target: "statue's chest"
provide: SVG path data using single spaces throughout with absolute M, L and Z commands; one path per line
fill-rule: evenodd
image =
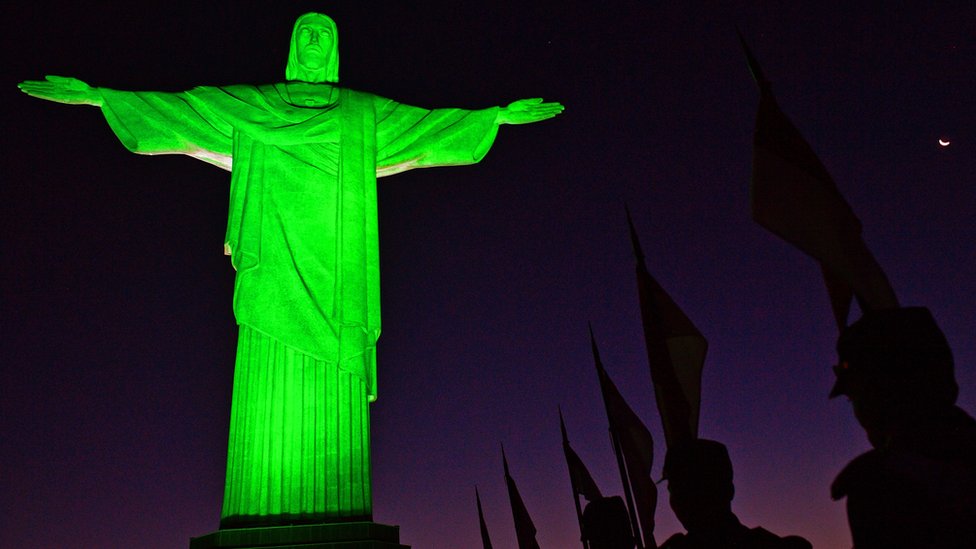
M 292 83 L 286 83 L 283 88 L 283 97 L 287 103 L 300 108 L 323 108 L 335 104 L 338 98 L 338 91 L 334 86 L 326 84 Z

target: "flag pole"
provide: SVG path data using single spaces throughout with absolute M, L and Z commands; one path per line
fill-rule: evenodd
M 615 434 L 613 427 L 611 425 L 609 432 L 612 446 L 614 450 L 620 474 L 632 529 L 632 533 L 637 549 L 643 549 L 643 539 L 641 533 L 626 467 L 623 458 L 619 442 Z
M 612 446 L 614 450 L 620 474 L 631 523 L 632 531 L 637 549 L 644 549 L 641 534 L 627 472 L 619 442 L 615 434 L 615 428 L 610 407 L 603 392 L 603 377 L 607 375 L 602 366 L 597 346 L 591 325 L 589 325 L 592 352 L 601 386 L 601 395 L 603 399 L 608 420 Z
M 584 549 L 589 549 L 589 544 L 584 532 L 583 523 L 583 517 L 581 507 L 579 500 L 579 492 L 575 477 L 569 468 L 571 488 L 573 493 L 573 500 L 580 530 L 580 539 Z M 561 411 L 561 407 L 557 407 L 559 414 L 560 424 L 564 453 L 566 455 L 566 450 L 569 445 L 568 436 Z M 569 466 L 568 461 L 566 466 Z

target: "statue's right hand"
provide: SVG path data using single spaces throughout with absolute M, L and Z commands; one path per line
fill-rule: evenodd
M 102 98 L 97 89 L 78 79 L 74 78 L 51 75 L 47 75 L 43 81 L 25 81 L 18 84 L 19 89 L 31 96 L 51 101 L 68 104 L 102 106 Z

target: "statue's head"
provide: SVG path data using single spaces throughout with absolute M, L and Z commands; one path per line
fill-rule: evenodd
M 312 12 L 304 14 L 297 19 L 292 32 L 286 75 L 286 79 L 290 81 L 319 82 L 338 83 L 338 71 L 337 28 L 335 22 L 326 15 Z

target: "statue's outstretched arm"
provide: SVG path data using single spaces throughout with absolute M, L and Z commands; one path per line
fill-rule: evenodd
M 43 81 L 36 81 L 30 80 L 19 83 L 18 88 L 25 93 L 31 96 L 51 101 L 68 104 L 102 106 L 102 97 L 97 88 L 93 87 L 82 81 L 75 78 L 51 75 L 47 75 Z
M 564 110 L 564 106 L 557 102 L 543 102 L 543 98 L 520 99 L 511 103 L 507 106 L 500 109 L 497 118 L 497 124 L 525 124 L 532 123 L 555 117 Z

